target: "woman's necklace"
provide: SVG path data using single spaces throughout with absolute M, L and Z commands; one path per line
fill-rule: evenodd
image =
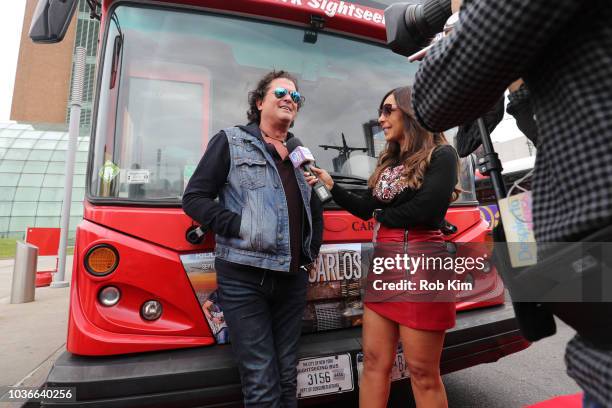
M 279 141 L 285 146 L 286 146 L 286 139 L 281 139 L 270 136 L 262 129 L 260 127 L 260 130 L 263 135 L 264 136 L 271 139 Z

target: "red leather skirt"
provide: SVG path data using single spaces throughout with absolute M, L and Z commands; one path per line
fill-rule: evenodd
M 365 306 L 376 313 L 403 326 L 421 330 L 438 331 L 443 331 L 454 327 L 456 319 L 456 308 L 454 302 L 398 302 L 388 301 L 386 302 L 365 302 Z M 442 233 L 438 230 L 428 230 L 415 228 L 409 230 L 390 228 L 380 225 L 375 238 L 377 243 L 430 242 L 444 242 Z

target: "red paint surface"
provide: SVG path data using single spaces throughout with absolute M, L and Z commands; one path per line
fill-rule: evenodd
M 72 280 L 67 349 L 74 354 L 96 355 L 118 354 L 185 347 L 209 345 L 214 343 L 200 306 L 181 263 L 177 252 L 84 220 L 77 229 L 77 248 Z M 119 265 L 115 271 L 104 277 L 91 276 L 84 268 L 84 257 L 90 248 L 101 243 L 112 245 L 119 254 Z M 140 306 L 147 300 L 159 300 L 163 306 L 163 313 L 161 318 L 153 322 L 146 321 L 140 315 Z M 102 306 L 97 299 L 98 291 L 109 284 L 120 289 L 121 298 L 117 305 L 112 307 Z
M 51 284 L 53 277 L 52 272 L 37 272 L 36 275 L 35 282 L 35 286 L 38 287 L 43 287 L 48 286 Z
M 58 256 L 60 236 L 61 228 L 46 228 L 32 227 L 27 229 L 25 241 L 30 244 L 35 245 L 38 249 L 38 256 Z M 57 271 L 57 257 L 55 269 L 41 271 L 37 271 L 35 281 L 35 287 L 43 287 L 48 286 L 52 283 L 53 275 L 51 275 Z
M 60 237 L 60 228 L 47 228 L 31 227 L 27 229 L 25 241 L 38 247 L 38 256 L 57 256 L 58 252 Z
M 524 407 L 527 408 L 580 408 L 583 406 L 582 401 L 583 397 L 583 393 L 577 393 L 577 394 L 561 396 L 557 397 L 531 405 Z

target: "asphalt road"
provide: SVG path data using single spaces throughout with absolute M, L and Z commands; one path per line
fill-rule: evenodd
M 501 359 L 496 363 L 484 364 L 447 375 L 443 377 L 447 392 L 450 408 L 518 408 L 558 396 L 580 392 L 579 388 L 573 380 L 566 375 L 564 356 L 566 344 L 574 335 L 573 330 L 563 323 L 557 320 L 557 335 L 532 344 L 529 348 Z M 404 408 L 414 406 L 411 397 L 396 389 L 389 404 L 390 407 Z

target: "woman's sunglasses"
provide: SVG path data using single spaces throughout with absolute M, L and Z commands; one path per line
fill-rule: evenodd
M 280 99 L 289 94 L 293 102 L 299 105 L 300 107 L 303 103 L 305 98 L 297 91 L 293 91 L 289 92 L 286 88 L 279 87 L 274 90 L 274 94 L 277 99 Z
M 383 107 L 378 109 L 378 116 L 383 116 L 388 117 L 390 116 L 392 112 L 396 111 L 398 108 L 390 104 L 385 104 L 382 106 Z

